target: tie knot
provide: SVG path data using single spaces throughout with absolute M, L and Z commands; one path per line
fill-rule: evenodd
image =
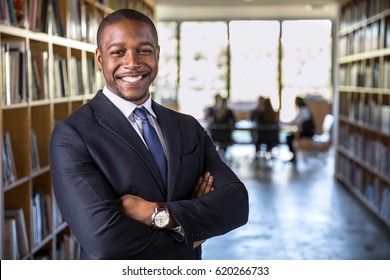
M 148 121 L 148 112 L 146 108 L 142 107 L 139 107 L 135 109 L 134 112 L 142 121 Z

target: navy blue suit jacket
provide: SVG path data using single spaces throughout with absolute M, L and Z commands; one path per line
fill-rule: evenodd
M 246 223 L 248 216 L 248 195 L 245 186 L 220 158 L 212 141 L 202 126 L 193 117 L 173 111 L 153 102 L 153 109 L 156 114 L 167 145 L 168 177 L 167 186 L 164 186 L 150 154 L 139 136 L 127 119 L 108 99 L 100 90 L 92 100 L 80 108 L 63 121 L 57 123 L 52 133 L 50 144 L 50 168 L 55 197 L 65 220 L 79 241 L 82 259 L 199 259 L 201 255 L 201 248 L 193 249 L 193 242 L 221 235 Z M 165 201 L 170 212 L 185 231 L 184 237 L 170 230 L 157 230 L 122 214 L 118 200 L 124 194 L 133 194 L 150 201 Z M 191 197 L 193 188 L 198 177 L 202 175 L 208 170 L 215 178 L 214 191 L 195 199 Z

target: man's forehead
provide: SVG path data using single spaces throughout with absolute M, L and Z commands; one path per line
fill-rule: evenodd
M 122 21 L 114 22 L 108 25 L 104 28 L 103 32 L 105 35 L 108 34 L 115 35 L 118 31 L 114 32 L 108 29 L 120 29 L 120 28 L 124 29 L 123 33 L 128 34 L 139 34 L 143 33 L 145 34 L 149 33 L 155 40 L 154 29 L 150 25 L 141 21 L 133 20 L 124 20 Z

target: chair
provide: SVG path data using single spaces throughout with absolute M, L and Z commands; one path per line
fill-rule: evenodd
M 312 139 L 316 147 L 316 149 L 319 153 L 323 148 L 324 146 L 330 144 L 331 142 L 331 130 L 333 126 L 334 119 L 333 115 L 329 114 L 327 114 L 324 119 L 322 126 L 322 134 L 316 135 L 313 136 Z
M 324 161 L 325 161 L 324 155 L 329 149 L 332 144 L 332 138 L 331 131 L 333 126 L 334 120 L 334 116 L 330 114 L 326 114 L 323 120 L 321 128 L 322 128 L 322 134 L 316 134 L 311 138 L 302 139 L 298 139 L 295 144 L 298 151 L 302 151 L 305 152 L 304 156 L 304 160 L 308 160 L 307 159 L 308 152 L 314 152 L 314 155 Z
M 258 125 L 254 131 L 253 136 L 253 141 L 256 147 L 256 151 L 258 152 L 257 156 L 261 158 L 265 158 L 267 161 L 271 160 L 274 156 L 272 152 L 272 149 L 277 146 L 280 142 L 279 138 L 280 128 L 278 124 L 264 124 L 262 125 Z
M 207 128 L 209 132 L 211 137 L 219 151 L 220 155 L 224 156 L 226 151 L 233 143 L 232 136 L 233 128 L 230 124 L 224 123 L 210 123 Z

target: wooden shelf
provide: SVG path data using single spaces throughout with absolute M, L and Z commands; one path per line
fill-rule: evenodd
M 390 227 L 390 77 L 390 5 L 389 1 L 373 0 L 351 0 L 342 2 L 339 38 L 339 88 L 338 93 L 339 115 L 338 124 L 339 132 L 336 153 L 336 178 L 349 189 L 370 209 Z
M 47 19 L 47 22 L 31 21 L 27 18 L 23 28 L 0 17 L 0 112 L 1 152 L 9 161 L 1 161 L 1 197 L 0 201 L 1 229 L 5 228 L 6 210 L 12 208 L 22 209 L 29 252 L 10 256 L 20 259 L 64 259 L 74 258 L 75 248 L 67 248 L 76 244 L 69 228 L 62 218 L 56 204 L 51 184 L 48 147 L 52 130 L 56 122 L 62 120 L 91 99 L 104 84 L 103 78 L 95 61 L 96 37 L 96 30 L 101 19 L 118 8 L 136 8 L 154 18 L 154 1 L 150 0 L 121 1 L 127 6 L 108 7 L 95 0 L 49 1 L 59 5 L 52 13 L 46 12 L 36 16 L 37 19 Z M 13 231 L 0 230 L 0 259 L 7 259 L 11 252 L 6 248 L 5 233 Z M 81 18 L 72 17 L 77 13 L 72 10 L 76 5 L 81 12 Z M 38 207 L 43 214 L 39 215 Z

